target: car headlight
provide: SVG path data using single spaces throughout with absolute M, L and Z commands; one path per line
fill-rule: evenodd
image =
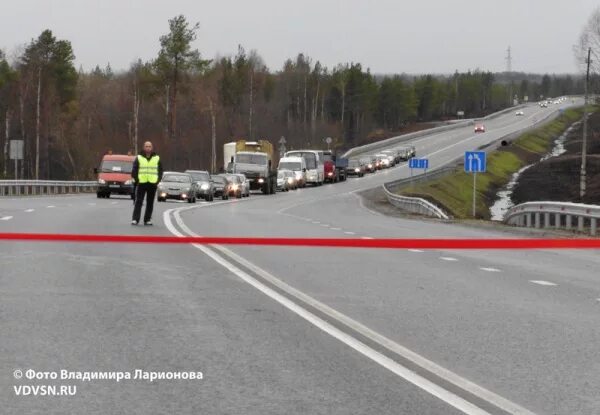
M 374 166 L 371 164 L 369 164 L 368 167 L 370 169 Z
M 232 187 L 233 190 L 237 190 L 239 186 L 237 184 L 233 184 Z
M 288 183 L 291 184 L 293 184 L 294 180 L 294 178 L 290 177 L 288 179 Z
M 264 183 L 264 179 L 263 178 L 259 178 L 258 181 L 258 183 L 262 183 L 260 184 Z
M 360 172 L 360 169 L 359 168 L 355 168 L 355 172 Z
M 328 172 L 328 176 L 333 176 L 333 173 L 332 172 Z
M 164 198 L 165 196 L 166 198 L 166 193 L 162 192 L 161 194 L 160 192 L 160 196 Z
M 295 175 L 296 179 L 301 179 L 302 177 L 302 173 L 300 172 L 295 172 Z
M 124 182 L 126 183 L 123 184 L 127 185 L 131 185 L 133 184 L 133 180 L 131 179 L 128 180 Z
M 98 179 L 98 183 L 101 184 L 106 184 L 106 181 L 103 179 Z
M 182 193 L 181 197 L 183 198 L 187 198 L 187 194 L 186 193 Z
M 210 184 L 205 183 L 201 185 L 201 189 L 204 190 L 208 190 L 210 186 L 208 185 Z

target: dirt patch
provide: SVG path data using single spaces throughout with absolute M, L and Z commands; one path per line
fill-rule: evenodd
M 583 201 L 579 196 L 582 137 L 582 123 L 571 130 L 565 142 L 565 148 L 566 152 L 562 155 L 548 159 L 529 168 L 521 175 L 513 191 L 512 198 L 513 203 L 517 204 L 530 201 L 572 201 L 593 204 L 600 204 L 600 113 L 595 112 L 588 118 L 587 175 L 587 190 Z

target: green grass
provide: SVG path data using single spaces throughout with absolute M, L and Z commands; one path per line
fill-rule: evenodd
M 538 160 L 552 149 L 554 140 L 559 136 L 573 123 L 582 118 L 583 108 L 565 110 L 564 114 L 559 118 L 546 125 L 523 134 L 513 141 L 510 146 L 504 147 L 488 154 L 487 167 L 487 173 L 477 174 L 477 195 L 476 214 L 478 218 L 489 219 L 490 215 L 489 208 L 495 201 L 497 191 L 507 184 L 513 174 L 521 168 Z M 410 196 L 422 197 L 435 203 L 446 210 L 456 218 L 472 218 L 473 176 L 458 168 L 455 172 L 439 179 L 417 184 L 400 189 L 399 194 Z M 591 111 L 595 111 L 599 108 L 595 107 Z

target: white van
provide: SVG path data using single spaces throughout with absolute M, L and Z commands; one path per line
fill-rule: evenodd
M 295 176 L 296 182 L 298 183 L 298 187 L 305 187 L 307 182 L 307 166 L 306 161 L 304 157 L 292 156 L 288 157 L 284 157 L 279 160 L 278 170 L 282 170 L 284 169 L 293 171 Z
M 292 151 L 285 152 L 285 157 L 301 157 L 305 159 L 307 171 L 306 178 L 306 182 L 318 186 L 322 185 L 325 177 L 324 166 L 324 160 L 323 151 L 319 150 L 296 150 Z

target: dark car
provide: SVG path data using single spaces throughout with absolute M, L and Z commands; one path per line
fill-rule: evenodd
M 193 170 L 187 170 L 184 172 L 191 175 L 193 179 L 197 186 L 196 197 L 205 199 L 207 201 L 212 201 L 214 198 L 214 185 L 211 179 L 210 175 L 207 171 Z
M 214 187 L 214 197 L 220 197 L 224 200 L 227 200 L 229 197 L 229 193 L 231 185 L 230 181 L 225 177 L 221 175 L 213 175 L 212 179 Z
M 355 175 L 359 177 L 363 177 L 366 171 L 365 166 L 365 165 L 360 162 L 360 160 L 355 159 L 351 159 L 348 161 L 348 165 L 346 168 L 346 173 L 348 176 Z
M 190 203 L 196 203 L 196 197 L 197 185 L 193 180 L 191 175 L 187 173 L 173 172 L 165 172 L 157 188 L 157 202 L 163 202 L 169 199 L 184 200 Z

